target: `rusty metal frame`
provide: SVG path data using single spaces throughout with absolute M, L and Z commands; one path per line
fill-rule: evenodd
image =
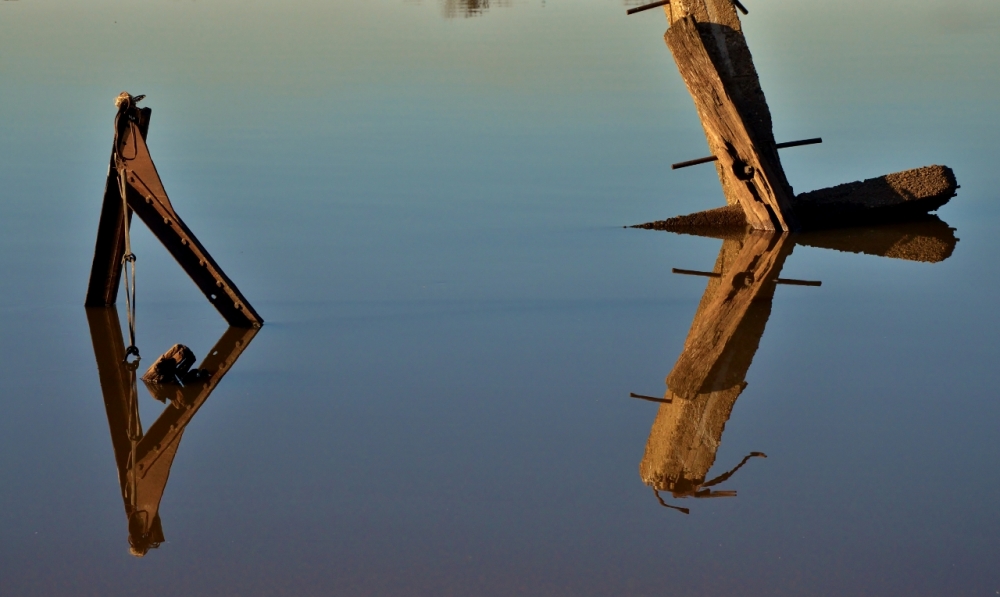
M 119 288 L 125 247 L 125 218 L 130 222 L 133 214 L 137 215 L 168 250 L 206 297 L 232 327 L 259 327 L 264 321 L 175 211 L 165 191 L 145 142 L 151 112 L 149 108 L 138 109 L 131 100 L 119 108 L 115 143 L 109 169 L 85 306 L 90 307 L 109 307 L 115 305 Z M 120 192 L 120 177 L 124 173 L 128 214 L 123 214 L 123 204 Z M 115 154 L 121 157 L 121 172 L 116 165 Z

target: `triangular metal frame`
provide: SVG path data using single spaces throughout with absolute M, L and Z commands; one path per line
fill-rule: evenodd
M 125 223 L 135 213 L 161 242 L 192 279 L 209 301 L 232 327 L 259 327 L 264 321 L 176 213 L 165 191 L 145 143 L 151 112 L 149 108 L 137 108 L 134 97 L 128 96 L 127 100 L 121 103 L 116 120 L 116 137 L 107 179 L 93 262 L 85 305 L 89 307 L 110 307 L 116 304 L 125 250 Z M 127 213 L 122 213 L 125 208 L 121 197 L 119 171 L 115 162 L 116 153 L 120 157 L 124 167 Z

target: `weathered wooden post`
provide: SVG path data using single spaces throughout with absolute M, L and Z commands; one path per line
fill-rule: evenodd
M 793 193 L 782 168 L 773 134 L 771 116 L 732 0 L 672 0 L 664 7 L 670 26 L 665 35 L 666 42 L 696 106 L 711 153 L 717 159 L 716 168 L 728 203 L 741 205 L 751 228 L 767 230 L 795 230 L 799 227 L 792 208 Z
M 636 226 L 643 228 L 734 228 L 748 226 L 755 229 L 795 231 L 907 220 L 927 213 L 950 201 L 959 187 L 951 168 L 934 165 L 815 191 L 795 196 L 782 168 L 777 149 L 819 143 L 819 138 L 776 144 L 773 135 L 771 115 L 735 8 L 748 12 L 737 0 L 661 0 L 628 10 L 629 15 L 663 5 L 670 27 L 664 37 L 696 106 L 712 156 L 673 164 L 675 169 L 714 161 L 728 206 L 665 221 Z

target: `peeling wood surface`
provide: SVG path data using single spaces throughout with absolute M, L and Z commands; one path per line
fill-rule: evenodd
M 770 126 L 769 111 L 766 120 L 744 107 L 747 102 L 733 73 L 736 61 L 745 64 L 748 60 L 730 61 L 728 66 L 717 64 L 712 54 L 718 52 L 719 36 L 735 36 L 742 39 L 742 33 L 720 24 L 697 22 L 694 16 L 689 15 L 675 21 L 665 35 L 665 39 L 698 110 L 711 150 L 719 159 L 718 166 L 723 174 L 723 185 L 728 201 L 742 206 L 750 227 L 763 230 L 794 230 L 797 226 L 792 209 L 792 192 L 781 167 Z M 761 93 L 760 101 L 767 110 Z

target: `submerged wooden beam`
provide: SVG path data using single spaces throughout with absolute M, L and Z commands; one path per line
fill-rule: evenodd
M 801 194 L 795 198 L 793 205 L 807 233 L 795 236 L 798 244 L 810 244 L 817 238 L 840 239 L 838 246 L 860 242 L 866 248 L 854 251 L 876 254 L 887 251 L 899 234 L 936 238 L 920 245 L 922 249 L 888 256 L 911 255 L 906 257 L 922 261 L 939 261 L 949 256 L 956 242 L 952 229 L 927 213 L 948 202 L 959 189 L 953 171 L 945 166 L 929 166 Z M 733 205 L 634 226 L 638 228 L 661 230 L 717 238 L 740 238 L 749 224 L 740 205 Z M 879 224 L 902 224 L 913 222 L 911 227 L 889 227 L 882 231 L 869 229 L 862 235 L 859 228 Z M 822 235 L 817 231 L 841 228 L 845 232 Z
M 751 228 L 770 230 L 794 230 L 798 226 L 791 205 L 793 194 L 780 163 L 771 125 L 771 117 L 735 10 L 730 0 L 676 0 L 664 8 L 671 25 L 665 35 L 665 39 L 695 104 L 705 132 L 711 154 L 718 158 L 717 169 L 728 204 L 741 204 Z
M 816 229 L 855 224 L 904 220 L 936 210 L 954 197 L 959 187 L 953 171 L 946 166 L 934 165 L 855 182 L 847 183 L 798 195 L 794 201 L 795 210 L 807 228 Z

